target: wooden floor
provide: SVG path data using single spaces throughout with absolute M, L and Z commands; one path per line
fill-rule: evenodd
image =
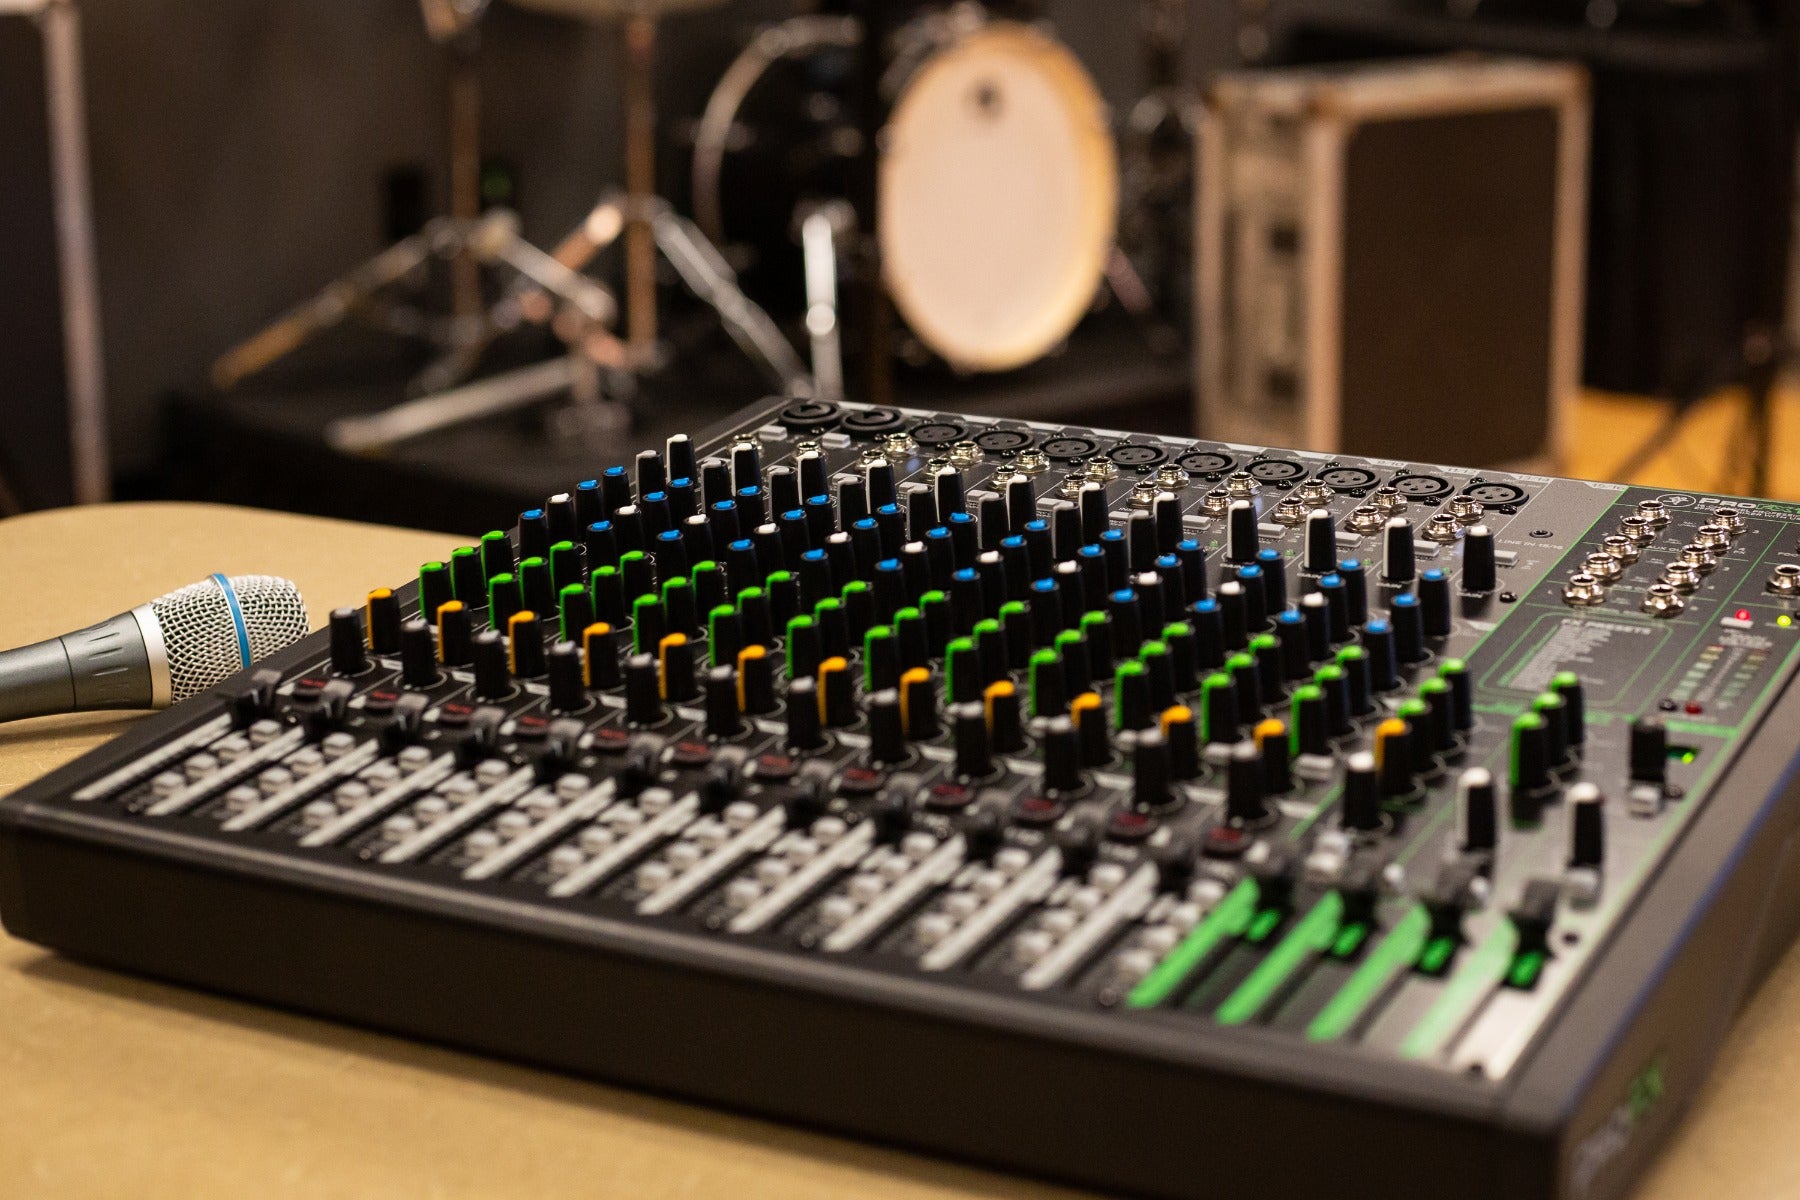
M 1746 401 L 1742 392 L 1725 392 L 1702 402 L 1687 418 L 1678 437 L 1625 482 L 1682 490 L 1743 494 L 1748 488 L 1748 439 L 1745 425 Z M 1569 459 L 1562 472 L 1578 478 L 1616 480 L 1618 467 L 1658 428 L 1672 408 L 1668 402 L 1591 392 L 1583 395 L 1575 407 Z M 1800 387 L 1791 387 L 1777 394 L 1768 498 L 1800 501 Z

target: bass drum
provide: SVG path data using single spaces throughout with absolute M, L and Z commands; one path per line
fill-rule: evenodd
M 1091 305 L 1103 278 L 1116 227 L 1119 186 L 1116 150 L 1099 90 L 1070 50 L 1028 25 L 995 20 L 927 56 L 898 94 L 879 149 L 879 237 L 885 285 L 901 316 L 921 341 L 956 368 L 968 371 L 1007 371 L 1043 357 L 1065 339 Z
M 1032 25 L 993 20 L 966 6 L 915 20 L 898 32 L 883 88 L 891 113 L 877 145 L 884 287 L 918 343 L 961 372 L 1003 371 L 1023 366 L 1055 350 L 1088 310 L 1102 282 L 1117 223 L 1120 171 L 1104 104 L 1091 78 L 1070 50 Z M 714 239 L 751 252 L 744 281 L 754 298 L 787 310 L 797 298 L 800 278 L 794 209 L 770 212 L 772 204 L 812 205 L 845 195 L 853 159 L 864 151 L 847 117 L 850 53 L 860 40 L 860 27 L 848 18 L 805 17 L 763 29 L 720 81 L 696 129 L 692 181 L 695 217 Z

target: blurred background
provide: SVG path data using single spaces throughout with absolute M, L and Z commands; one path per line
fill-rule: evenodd
M 607 463 L 772 394 L 851 400 L 1232 440 L 1800 498 L 1791 395 L 1780 386 L 1796 337 L 1792 255 L 1800 16 L 1783 0 L 1066 0 L 978 5 L 676 0 L 0 0 L 0 515 L 105 498 L 205 499 L 472 533 Z

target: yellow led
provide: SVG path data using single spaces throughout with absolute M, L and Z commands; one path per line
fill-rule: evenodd
M 1777 625 L 1783 628 L 1790 627 L 1793 623 L 1792 617 L 1782 613 L 1776 620 Z

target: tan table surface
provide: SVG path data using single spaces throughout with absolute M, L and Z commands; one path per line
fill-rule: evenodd
M 505 1197 L 792 1198 L 1048 1197 L 1074 1194 L 1007 1177 L 429 1047 L 76 965 L 15 940 L 0 937 L 0 1193 L 9 1197 L 428 1197 L 438 1200 Z M 25 643 L 102 618 L 213 571 L 282 573 L 300 584 L 316 626 L 332 606 L 357 602 L 370 586 L 408 579 L 420 560 L 445 554 L 455 538 L 231 508 L 157 504 L 45 513 L 0 522 L 0 647 Z M 1800 954 L 1789 954 L 1740 1020 L 1701 1099 L 1639 1194 L 1664 1200 L 1697 1196 L 1788 1197 L 1800 1195 L 1800 1143 L 1793 1117 L 1800 1100 Z M 0 792 L 10 791 L 124 728 L 132 716 L 61 717 L 0 727 Z

